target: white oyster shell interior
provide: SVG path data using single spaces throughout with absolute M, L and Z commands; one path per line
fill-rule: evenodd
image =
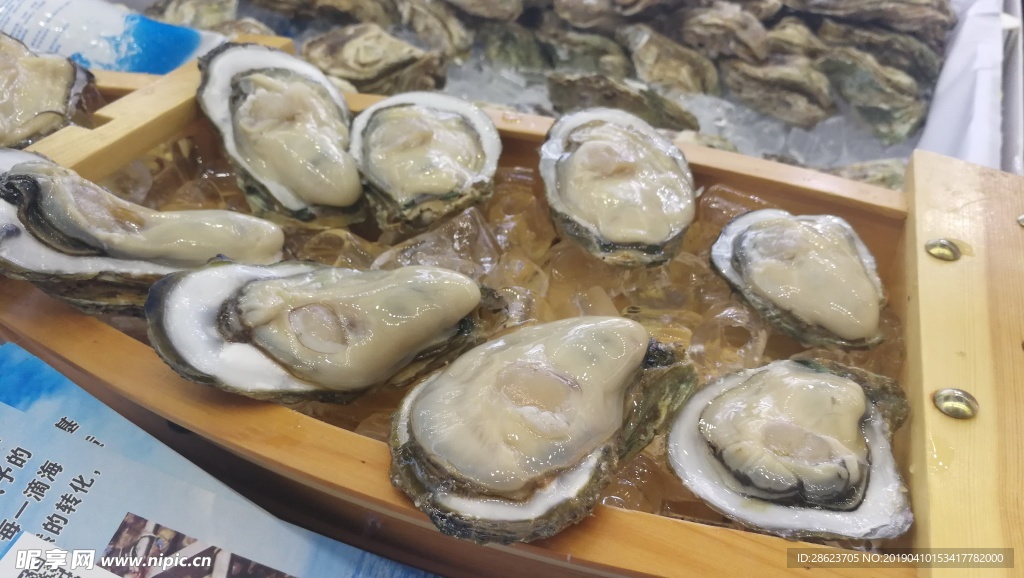
M 193 367 L 227 385 L 251 392 L 298 393 L 322 390 L 353 391 L 386 380 L 417 354 L 453 335 L 460 320 L 476 308 L 481 295 L 474 281 L 451 271 L 428 267 L 409 267 L 391 271 L 366 272 L 326 268 L 303 262 L 269 267 L 256 267 L 234 264 L 208 267 L 187 275 L 171 288 L 164 301 L 163 330 L 179 355 Z M 218 329 L 223 305 L 241 290 L 240 315 L 252 326 L 252 342 L 230 342 Z
M 840 536 L 863 539 L 895 537 L 907 531 L 913 520 L 906 493 L 893 457 L 884 421 L 875 406 L 868 404 L 862 427 L 863 447 L 848 424 L 850 415 L 856 414 L 860 402 L 849 395 L 850 387 L 792 361 L 778 361 L 764 367 L 733 374 L 706 386 L 687 402 L 672 424 L 668 439 L 668 457 L 671 467 L 689 489 L 715 509 L 745 525 L 787 537 L 814 536 Z M 742 437 L 759 463 L 738 461 L 741 470 L 756 474 L 767 484 L 774 474 L 782 486 L 796 478 L 830 481 L 821 486 L 835 488 L 843 467 L 849 472 L 862 467 L 861 458 L 868 456 L 867 484 L 860 505 L 850 511 L 831 510 L 811 505 L 773 502 L 753 495 L 762 491 L 741 483 L 731 470 L 727 469 L 708 442 L 709 434 L 722 447 Z M 746 404 L 738 404 L 743 393 L 729 393 L 750 386 L 768 397 L 751 397 Z M 774 439 L 773 422 L 785 428 L 781 443 Z M 836 415 L 830 399 L 836 394 L 845 408 Z M 819 378 L 827 395 L 809 384 Z M 804 435 L 790 437 L 793 428 L 803 429 Z M 810 442 L 806 447 L 796 447 L 800 437 Z M 809 470 L 817 460 L 821 468 L 817 474 Z M 709 423 L 713 419 L 724 420 L 720 423 Z
M 571 470 L 592 459 L 587 456 L 611 440 L 622 426 L 625 392 L 636 379 L 648 347 L 649 335 L 639 323 L 620 318 L 582 317 L 523 329 L 478 347 L 463 355 L 443 372 L 417 388 L 414 400 L 408 404 L 408 435 L 446 470 L 493 494 L 511 495 L 561 470 Z
M 846 340 L 869 339 L 878 333 L 882 292 L 850 238 L 849 227 L 835 218 L 826 217 L 812 218 L 781 216 L 777 218 L 766 218 L 753 223 L 737 239 L 734 250 L 742 253 L 740 257 L 744 265 L 739 272 L 746 281 L 751 291 L 769 300 L 809 324 L 820 326 Z
M 565 117 L 556 124 L 542 150 L 542 174 L 549 189 L 557 191 L 556 197 L 563 206 L 555 208 L 590 229 L 606 241 L 624 244 L 636 243 L 650 245 L 660 244 L 680 234 L 694 220 L 695 208 L 692 176 L 681 152 L 644 122 L 624 112 L 606 109 L 594 109 Z
M 66 235 L 102 250 L 108 255 L 120 259 L 146 260 L 173 267 L 199 266 L 219 255 L 249 263 L 266 264 L 280 260 L 284 239 L 283 231 L 275 224 L 253 217 L 225 210 L 207 210 L 159 212 L 125 201 L 67 169 L 43 160 L 17 164 L 8 172 L 9 176 L 30 176 L 40 187 L 39 208 L 54 227 Z

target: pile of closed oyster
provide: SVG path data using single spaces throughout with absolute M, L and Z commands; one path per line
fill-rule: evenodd
M 233 30 L 240 14 L 247 15 L 243 32 L 253 32 L 254 16 L 271 26 L 260 31 L 298 37 L 303 57 L 326 73 L 343 90 L 389 95 L 412 90 L 448 89 L 462 97 L 510 105 L 529 112 L 566 113 L 599 105 L 627 110 L 662 130 L 697 132 L 697 143 L 734 150 L 736 145 L 715 136 L 736 133 L 713 126 L 701 127 L 695 114 L 706 119 L 719 109 L 726 111 L 715 122 L 746 123 L 751 115 L 705 97 L 723 97 L 794 128 L 791 143 L 781 149 L 762 137 L 755 147 L 740 143 L 741 151 L 829 170 L 846 177 L 895 188 L 902 185 L 902 164 L 887 156 L 908 154 L 908 148 L 889 146 L 906 141 L 922 126 L 943 60 L 946 38 L 956 21 L 949 0 L 878 1 L 828 0 L 811 2 L 804 0 L 548 0 L 544 1 L 410 0 L 331 2 L 320 0 L 266 1 L 252 0 L 161 0 L 148 14 L 178 23 L 226 31 Z M 856 116 L 857 122 L 838 123 L 816 133 L 820 147 L 838 149 L 824 154 L 810 152 L 813 143 L 801 143 L 809 129 L 837 115 Z M 873 133 L 877 144 L 852 146 L 842 140 L 870 140 Z M 496 92 L 492 85 L 506 85 L 505 93 Z M 827 136 L 843 130 L 846 138 Z M 855 131 L 858 123 L 871 131 Z
M 278 402 L 390 444 L 392 481 L 446 534 L 479 542 L 507 543 L 545 538 L 582 519 L 601 503 L 713 523 L 732 523 L 789 538 L 864 541 L 899 537 L 914 520 L 892 451 L 892 436 L 908 416 L 907 402 L 897 382 L 903 352 L 899 323 L 888 309 L 873 257 L 851 226 L 836 216 L 793 215 L 738 191 L 712 185 L 702 196 L 682 152 L 640 117 L 617 109 L 591 108 L 561 117 L 549 130 L 537 170 L 499 166 L 502 142 L 488 116 L 469 102 L 427 91 L 396 94 L 353 117 L 334 83 L 307 62 L 257 45 L 227 44 L 202 59 L 198 101 L 210 125 L 97 184 L 30 152 L 0 149 L 0 268 L 10 277 L 26 280 L 90 313 L 145 314 L 149 342 L 169 366 L 186 379 L 250 397 Z

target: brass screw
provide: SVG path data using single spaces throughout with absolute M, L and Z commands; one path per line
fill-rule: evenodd
M 936 391 L 933 395 L 933 402 L 940 411 L 946 415 L 958 419 L 969 419 L 976 416 L 980 408 L 979 404 L 975 397 L 969 393 L 963 390 L 955 388 L 949 388 Z
M 946 239 L 937 239 L 926 242 L 925 246 L 926 252 L 931 256 L 940 260 L 947 261 L 957 261 L 961 256 L 961 250 L 953 241 Z

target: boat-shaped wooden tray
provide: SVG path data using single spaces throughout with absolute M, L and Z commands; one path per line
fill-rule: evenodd
M 902 383 L 913 406 L 911 422 L 896 449 L 911 489 L 916 521 L 903 545 L 924 548 L 1010 548 L 1024 544 L 1024 353 L 1024 230 L 1017 218 L 1024 213 L 1024 179 L 920 151 L 913 156 L 904 193 L 885 190 L 806 170 L 701 147 L 683 149 L 700 184 L 723 184 L 753 193 L 796 213 L 841 215 L 854 226 L 877 258 L 894 310 L 904 323 L 908 350 Z M 146 345 L 41 293 L 27 283 L 0 280 L 0 337 L 24 346 L 185 454 L 277 514 L 318 531 L 423 568 L 448 575 L 730 575 L 775 576 L 803 570 L 787 567 L 787 550 L 802 544 L 759 534 L 601 506 L 588 519 L 545 541 L 508 547 L 479 546 L 443 536 L 388 480 L 389 454 L 385 444 L 321 422 L 278 405 L 246 399 L 179 379 Z M 91 179 L 101 179 L 202 120 L 194 98 L 200 78 L 195 64 L 158 79 L 101 73 L 101 87 L 116 100 L 98 112 L 96 128 L 68 127 L 31 147 Z M 503 165 L 535 166 L 537 146 L 543 139 L 551 119 L 492 111 L 505 143 Z M 818 574 L 847 576 L 1012 575 L 1014 570 L 905 567 L 819 569 Z M 952 387 L 966 389 L 979 400 L 978 417 L 961 421 L 945 416 L 931 403 L 934 390 Z M 956 262 L 939 261 L 925 253 L 927 240 L 954 239 L 964 253 Z M 378 98 L 351 94 L 350 107 L 359 112 Z

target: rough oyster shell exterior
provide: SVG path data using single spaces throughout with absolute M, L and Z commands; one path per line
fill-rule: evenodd
M 644 82 L 688 93 L 694 92 L 712 94 L 720 94 L 718 73 L 713 62 L 698 52 L 675 42 L 644 24 L 632 24 L 619 29 L 616 35 L 619 42 L 629 50 L 638 78 Z
M 655 127 L 673 130 L 699 130 L 700 126 L 696 118 L 674 99 L 667 99 L 643 84 L 626 80 L 616 80 L 600 74 L 576 74 L 560 72 L 552 72 L 547 75 L 547 82 L 552 104 L 556 111 L 563 114 L 588 108 L 601 107 L 621 109 L 637 116 Z
M 800 56 L 783 56 L 771 58 L 767 63 L 757 65 L 736 59 L 725 60 L 720 63 L 723 81 L 734 96 L 755 110 L 792 124 L 806 128 L 812 127 L 832 114 L 835 109 L 828 78 L 817 70 L 810 59 Z

